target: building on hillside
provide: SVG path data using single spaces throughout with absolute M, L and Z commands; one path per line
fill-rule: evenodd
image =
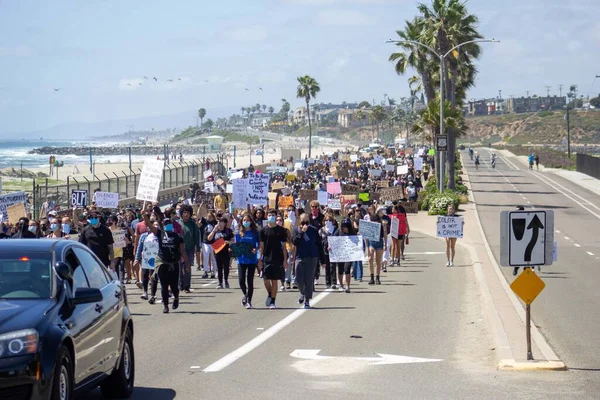
M 253 128 L 263 128 L 268 126 L 271 121 L 272 118 L 270 114 L 266 113 L 258 113 L 254 115 L 253 114 L 250 124 Z
M 531 97 L 515 97 L 506 100 L 506 112 L 509 113 L 536 112 L 540 111 L 561 109 L 567 104 L 566 97 L 550 96 L 539 97 L 535 95 Z
M 333 126 L 337 125 L 340 109 L 326 109 L 320 110 L 315 112 L 315 120 L 319 125 L 324 126 Z
M 302 106 L 300 106 L 295 109 L 293 113 L 292 120 L 295 124 L 301 125 L 308 124 L 307 115 L 307 111 L 306 107 Z
M 344 128 L 349 128 L 353 125 L 352 124 L 355 119 L 354 114 L 355 114 L 355 110 L 347 109 L 340 109 L 338 112 L 338 116 L 337 121 L 338 125 Z

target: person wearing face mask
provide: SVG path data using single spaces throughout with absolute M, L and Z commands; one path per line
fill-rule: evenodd
M 93 209 L 88 215 L 88 224 L 80 233 L 79 238 L 79 242 L 85 245 L 108 267 L 110 267 L 111 261 L 114 257 L 113 246 L 114 241 L 113 239 L 112 232 L 105 226 L 100 223 L 100 216 L 98 212 Z
M 263 260 L 263 277 L 265 287 L 268 293 L 265 305 L 271 309 L 276 309 L 275 303 L 278 290 L 279 281 L 285 277 L 285 270 L 287 267 L 287 252 L 286 247 L 282 245 L 290 239 L 286 229 L 276 224 L 277 212 L 275 209 L 270 209 L 268 213 L 268 225 L 260 231 L 259 235 L 260 243 L 260 253 Z
M 113 244 L 114 252 L 114 256 L 113 261 L 111 266 L 114 266 L 114 271 L 116 271 L 118 276 L 121 281 L 124 281 L 125 270 L 123 260 L 123 247 L 115 248 Z M 118 219 L 117 215 L 111 215 L 108 219 L 108 223 L 111 234 L 116 233 L 120 233 L 124 230 L 119 226 Z
M 50 221 L 50 231 L 51 233 L 46 237 L 52 239 L 65 238 L 67 239 L 71 237 L 70 236 L 62 231 L 62 225 L 61 221 L 57 218 L 53 217 L 51 217 L 49 223 Z
M 142 272 L 142 280 L 141 284 L 143 289 L 142 300 L 148 300 L 150 305 L 155 303 L 157 290 L 158 276 L 153 273 L 156 265 L 156 258 L 158 254 L 159 245 L 158 244 L 158 238 L 153 232 L 149 231 L 143 233 L 140 237 L 139 243 L 136 247 L 136 253 L 134 263 L 134 269 L 140 268 Z M 149 219 L 149 224 L 153 225 L 158 229 L 160 226 L 157 221 L 156 215 L 152 214 Z M 151 297 L 148 299 L 148 286 L 151 281 Z
M 194 261 L 200 234 L 196 221 L 192 218 L 193 208 L 189 205 L 183 205 L 176 211 L 181 214 L 182 218 L 181 221 L 183 233 L 182 237 L 183 237 L 185 245 L 185 249 L 188 259 L 192 263 Z M 180 261 L 180 270 L 181 274 L 180 281 L 180 289 L 187 293 L 191 293 L 191 270 L 186 270 L 183 261 Z
M 288 290 L 292 288 L 297 289 L 297 286 L 295 276 L 295 269 L 293 260 L 295 253 L 295 246 L 289 241 L 285 244 L 288 256 L 287 262 L 288 267 L 285 272 L 285 280 L 282 282 L 281 291 Z M 288 231 L 289 238 L 293 235 L 294 229 L 297 225 L 296 210 L 294 205 L 287 206 L 287 217 L 284 221 L 283 227 Z
M 61 223 L 62 227 L 62 231 L 64 235 L 70 235 L 71 233 L 71 227 L 72 225 L 71 220 L 70 218 L 65 216 L 65 217 L 62 218 Z
M 296 247 L 296 266 L 297 282 L 299 287 L 300 295 L 297 303 L 304 304 L 305 310 L 310 308 L 310 301 L 313 296 L 315 271 L 318 266 L 320 260 L 324 260 L 322 241 L 318 231 L 311 223 L 309 214 L 302 214 L 300 217 L 300 227 L 295 229 L 292 242 Z
M 325 276 L 326 284 L 326 288 L 337 289 L 337 280 L 335 267 L 334 263 L 330 263 L 329 252 L 329 245 L 328 240 L 329 236 L 336 236 L 338 231 L 338 224 L 333 215 L 329 214 L 325 216 L 325 226 L 319 231 L 319 235 L 320 234 L 324 252 Z
M 25 217 L 21 217 L 16 225 L 16 229 L 15 233 L 10 237 L 13 239 L 37 239 L 38 237 L 33 233 L 29 231 L 29 219 Z
M 174 228 L 171 219 L 165 218 L 161 224 L 160 217 L 161 212 L 159 207 L 155 207 L 154 211 L 159 217 L 158 221 L 159 225 L 158 229 L 154 224 L 147 223 L 151 232 L 155 234 L 158 238 L 159 247 L 158 254 L 156 258 L 156 272 L 161 284 L 161 293 L 162 301 L 164 306 L 163 313 L 169 313 L 169 287 L 173 295 L 173 310 L 177 309 L 179 305 L 179 289 L 178 285 L 179 277 L 179 260 L 183 257 L 185 264 L 185 268 L 190 269 L 190 264 L 185 251 L 185 246 L 183 238 L 174 232 Z
M 246 243 L 250 245 L 252 249 L 252 253 L 242 255 L 237 258 L 238 266 L 238 275 L 240 288 L 243 294 L 241 305 L 247 309 L 253 309 L 252 300 L 254 289 L 254 276 L 257 265 L 257 251 L 259 247 L 259 234 L 258 229 L 249 213 L 245 213 L 242 218 L 241 226 L 235 238 L 235 243 Z
M 31 233 L 35 234 L 38 239 L 40 237 L 39 226 L 38 222 L 35 220 L 30 220 L 28 229 Z
M 215 254 L 215 258 L 218 272 L 218 284 L 217 289 L 223 289 L 223 287 L 229 290 L 229 282 L 228 282 L 230 262 L 229 244 L 233 243 L 234 235 L 230 228 L 227 227 L 227 219 L 222 217 L 221 217 L 211 233 L 209 234 L 208 239 L 214 241 L 222 239 L 226 242 L 225 247 Z
M 388 227 L 386 222 L 383 218 L 384 211 L 384 207 L 379 207 L 375 213 L 370 217 L 370 221 L 380 223 L 380 234 L 379 241 L 375 241 L 369 240 L 369 266 L 371 278 L 368 284 L 373 286 L 374 284 L 381 285 L 380 275 L 383 253 L 387 247 L 387 231 Z
M 204 272 L 203 279 L 208 278 L 208 274 L 210 271 L 210 279 L 215 279 L 215 270 L 217 269 L 217 265 L 214 251 L 211 245 L 214 242 L 214 238 L 210 240 L 209 236 L 216 226 L 217 222 L 214 212 L 210 211 L 207 215 L 201 231 L 202 239 L 202 253 Z

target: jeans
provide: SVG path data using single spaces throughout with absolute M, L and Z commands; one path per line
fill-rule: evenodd
M 239 285 L 245 297 L 246 295 L 247 302 L 251 304 L 252 296 L 253 298 L 254 286 L 253 284 L 254 280 L 254 276 L 257 265 L 253 264 L 238 264 L 238 271 Z
M 317 257 L 309 257 L 302 259 L 296 258 L 296 281 L 298 285 L 301 295 L 304 295 L 306 300 L 312 299 L 314 286 L 315 269 L 316 269 L 318 264 L 319 258 Z
M 169 305 L 169 286 L 175 299 L 179 299 L 179 290 L 178 286 L 179 280 L 179 263 L 177 262 L 172 264 L 160 264 L 158 267 L 158 277 L 160 281 L 161 285 L 161 291 L 162 301 L 165 307 Z
M 153 274 L 155 270 L 147 269 L 142 269 L 142 281 L 143 289 L 144 293 L 148 293 L 148 284 L 151 283 L 151 295 L 154 296 L 156 295 L 158 281 L 158 277 L 157 276 Z
M 296 282 L 295 269 L 295 265 L 293 265 L 293 259 L 292 252 L 288 252 L 288 267 L 286 271 L 285 272 L 285 282 L 289 283 Z
M 180 280 L 179 284 L 180 290 L 189 290 L 191 286 L 191 268 L 194 263 L 195 253 L 193 249 L 189 250 L 185 250 L 190 264 L 190 269 L 188 272 L 185 268 L 185 263 L 182 259 L 179 263 L 180 273 Z
M 215 256 L 218 270 L 218 278 L 219 284 L 223 284 L 223 279 L 228 282 L 230 262 L 230 257 L 227 249 L 224 249 Z
M 363 262 L 361 261 L 356 261 L 351 264 L 353 265 L 352 274 L 353 278 L 357 280 L 362 280 L 363 278 Z

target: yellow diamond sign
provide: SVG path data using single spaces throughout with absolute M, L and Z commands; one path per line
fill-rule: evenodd
M 531 268 L 526 268 L 513 282 L 510 286 L 513 291 L 528 305 L 532 303 L 545 287 L 544 283 Z

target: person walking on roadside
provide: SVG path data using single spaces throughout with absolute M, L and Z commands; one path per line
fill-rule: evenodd
M 157 281 L 158 277 L 153 273 L 156 265 L 156 258 L 158 254 L 158 238 L 152 231 L 147 231 L 142 234 L 136 247 L 135 259 L 133 264 L 134 268 L 138 268 L 142 271 L 141 278 L 141 283 L 143 290 L 141 297 L 143 300 L 147 300 L 151 304 L 155 303 L 157 287 Z M 157 221 L 157 217 L 153 214 L 149 217 L 149 223 L 153 225 L 158 229 L 160 226 Z M 151 296 L 149 300 L 148 296 L 148 286 L 151 281 Z
M 147 224 L 149 228 L 158 238 L 159 247 L 158 254 L 156 258 L 156 272 L 160 281 L 162 302 L 164 306 L 163 313 L 169 313 L 169 287 L 174 297 L 173 304 L 173 310 L 177 309 L 179 305 L 179 289 L 178 285 L 179 277 L 179 261 L 182 256 L 185 263 L 185 268 L 190 269 L 190 264 L 185 251 L 184 239 L 173 231 L 173 225 L 171 219 L 165 218 L 162 222 L 160 219 L 161 213 L 160 208 L 155 207 L 154 211 L 159 216 L 158 223 L 158 229 L 154 224 L 150 224 L 148 219 Z
M 218 284 L 217 289 L 230 288 L 228 280 L 230 263 L 229 244 L 233 242 L 234 235 L 231 229 L 227 227 L 228 219 L 221 217 L 211 233 L 209 234 L 208 239 L 214 243 L 222 239 L 225 242 L 223 246 L 219 251 L 215 253 L 215 257 L 218 274 Z
M 273 310 L 277 307 L 275 303 L 278 290 L 279 281 L 285 277 L 285 270 L 287 267 L 287 251 L 284 245 L 289 239 L 289 237 L 286 229 L 276 224 L 277 211 L 271 208 L 268 212 L 268 225 L 260 231 L 259 237 L 260 239 L 260 252 L 263 263 L 263 274 L 264 284 L 268 294 L 265 305 Z
M 328 240 L 329 236 L 337 236 L 338 232 L 338 224 L 333 215 L 327 214 L 325 217 L 325 226 L 319 231 L 324 252 L 324 263 L 326 286 L 327 289 L 337 289 L 336 264 L 330 262 L 329 252 L 330 248 Z M 343 289 L 343 281 L 340 281 L 341 289 Z
M 217 268 L 214 250 L 211 245 L 214 243 L 214 237 L 212 240 L 208 237 L 218 224 L 214 211 L 209 211 L 203 224 L 201 235 L 202 235 L 202 255 L 204 271 L 203 279 L 208 278 L 210 273 L 210 279 L 215 279 L 215 271 Z
M 257 266 L 257 251 L 260 245 L 259 234 L 257 227 L 249 213 L 245 213 L 242 218 L 241 226 L 235 238 L 236 243 L 245 243 L 252 249 L 250 254 L 246 253 L 237 257 L 239 286 L 243 294 L 241 305 L 247 309 L 253 309 L 252 301 L 254 290 L 254 276 Z
M 281 291 L 288 290 L 292 288 L 297 289 L 294 266 L 295 247 L 289 240 L 285 245 L 287 250 L 288 256 L 288 267 L 285 273 L 285 282 L 282 283 Z M 284 228 L 286 228 L 288 232 L 289 237 L 292 237 L 293 231 L 297 224 L 296 209 L 294 205 L 289 205 L 287 208 L 287 217 L 284 221 Z
M 319 264 L 319 261 L 324 259 L 322 242 L 318 230 L 311 222 L 309 215 L 305 213 L 300 216 L 300 227 L 295 229 L 292 242 L 296 247 L 296 278 L 300 293 L 298 304 L 304 303 L 304 309 L 311 309 L 310 302 L 313 296 L 315 271 Z
M 340 286 L 340 291 L 345 291 L 346 293 L 350 293 L 351 273 L 352 262 L 338 262 L 334 264 L 334 269 L 337 268 L 338 278 Z M 340 229 L 336 231 L 335 236 L 351 236 L 356 235 L 356 232 L 354 231 L 352 222 L 348 219 L 344 219 L 341 224 Z
M 528 157 L 529 170 L 531 170 L 533 169 L 534 159 L 535 158 L 533 153 L 531 153 Z
M 536 167 L 536 169 L 539 170 L 539 163 L 540 161 L 539 156 L 540 155 L 536 154 L 535 153 L 534 160 Z
M 180 209 L 181 219 L 180 221 L 182 226 L 183 236 L 182 235 L 185 245 L 185 252 L 190 263 L 194 262 L 198 242 L 199 240 L 199 230 L 196 223 L 192 218 L 193 208 L 189 205 L 182 205 Z M 180 261 L 181 280 L 180 289 L 187 293 L 191 293 L 191 269 L 186 269 L 183 260 Z
M 457 238 L 445 238 L 446 242 L 446 252 L 447 260 L 446 267 L 454 267 L 455 248 L 456 244 Z M 453 204 L 449 204 L 447 207 L 447 211 L 446 216 L 452 216 L 459 217 Z M 463 225 L 464 227 L 464 220 Z
M 380 223 L 380 236 L 379 241 L 368 240 L 369 254 L 369 260 L 370 278 L 369 285 L 381 285 L 380 276 L 383 253 L 387 247 L 387 224 L 384 222 L 383 217 L 384 207 L 380 206 L 375 213 L 370 216 L 370 221 Z

